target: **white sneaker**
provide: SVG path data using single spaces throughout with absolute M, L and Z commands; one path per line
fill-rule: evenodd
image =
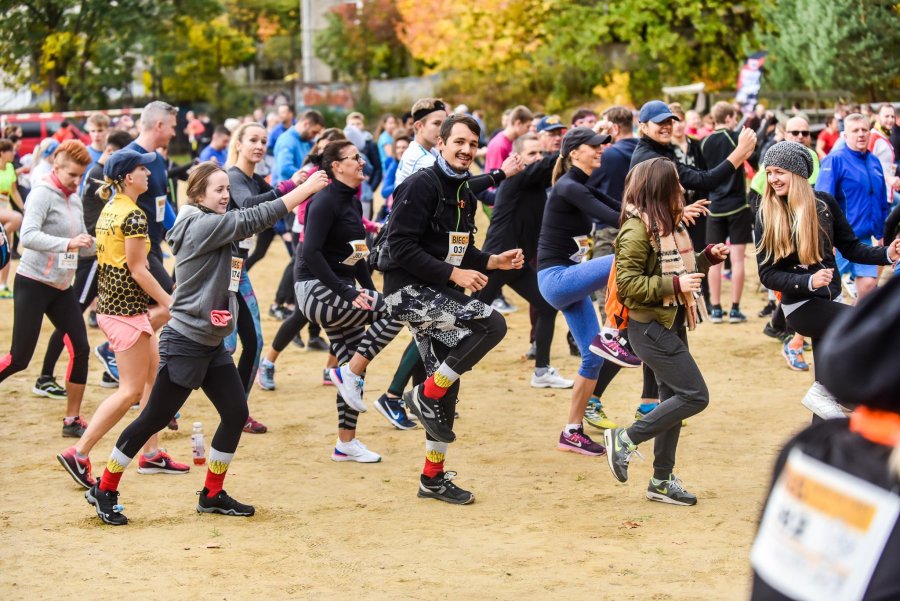
M 364 379 L 355 375 L 350 371 L 349 364 L 344 364 L 337 368 L 331 368 L 329 371 L 332 381 L 337 388 L 344 401 L 353 409 L 361 413 L 367 412 L 367 408 L 362 398 L 364 387 Z
M 531 386 L 535 388 L 550 388 L 565 389 L 572 388 L 575 382 L 564 378 L 559 375 L 555 368 L 549 367 L 543 376 L 538 376 L 533 373 L 531 381 Z
M 833 395 L 819 382 L 815 381 L 801 401 L 804 406 L 822 419 L 837 419 L 846 417 L 843 411 Z
M 354 439 L 348 442 L 337 441 L 331 458 L 334 461 L 340 462 L 345 461 L 353 461 L 363 463 L 376 463 L 381 461 L 381 456 L 376 453 L 371 451 L 362 443 L 358 439 Z

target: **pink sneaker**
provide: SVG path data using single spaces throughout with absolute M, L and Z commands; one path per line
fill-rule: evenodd
M 624 339 L 619 336 L 612 338 L 608 338 L 598 333 L 594 338 L 589 348 L 591 352 L 624 368 L 635 368 L 641 366 L 641 360 L 624 346 Z
M 149 458 L 141 454 L 139 458 L 139 466 L 137 470 L 138 474 L 183 474 L 189 472 L 190 467 L 186 464 L 174 461 L 163 449 L 159 449 L 156 454 Z
M 584 433 L 583 428 L 580 427 L 569 434 L 564 431 L 560 434 L 558 445 L 558 449 L 562 451 L 568 451 L 590 456 L 597 456 L 605 454 L 605 447 L 595 442 L 588 436 Z

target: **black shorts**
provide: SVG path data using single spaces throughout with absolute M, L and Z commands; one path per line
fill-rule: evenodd
M 752 212 L 748 206 L 736 213 L 727 216 L 717 217 L 711 215 L 707 216 L 706 243 L 712 244 L 725 243 L 727 239 L 733 244 L 749 244 L 753 242 L 753 219 Z

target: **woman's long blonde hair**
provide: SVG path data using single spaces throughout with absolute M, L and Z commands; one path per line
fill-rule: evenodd
M 757 242 L 757 252 L 762 253 L 764 262 L 776 262 L 796 252 L 802 265 L 813 265 L 819 263 L 822 259 L 819 240 L 820 236 L 820 226 L 817 211 L 817 201 L 813 189 L 807 179 L 791 172 L 790 186 L 786 200 L 778 196 L 767 179 L 766 186 L 759 211 L 762 222 L 762 237 Z
M 226 169 L 232 166 L 236 165 L 238 154 L 238 148 L 247 130 L 254 127 L 258 127 L 267 133 L 266 127 L 254 121 L 241 124 L 234 132 L 229 143 L 225 167 Z

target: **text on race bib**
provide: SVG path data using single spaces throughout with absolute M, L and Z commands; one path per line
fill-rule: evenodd
M 590 240 L 588 236 L 583 235 L 579 236 L 573 237 L 577 247 L 577 251 L 569 257 L 571 261 L 578 263 L 582 262 L 590 250 Z
M 243 259 L 239 257 L 231 257 L 230 282 L 228 290 L 232 292 L 238 292 L 242 273 Z
M 73 252 L 66 252 L 58 253 L 58 267 L 62 269 L 76 269 L 78 265 L 78 251 Z
M 467 248 L 469 244 L 470 236 L 470 232 L 448 232 L 448 253 L 445 262 L 457 267 L 461 265 Z
M 351 253 L 342 263 L 346 265 L 353 266 L 359 261 L 369 256 L 369 250 L 365 240 L 353 240 L 348 243 L 351 248 Z
M 157 222 L 163 222 L 165 217 L 165 212 L 166 204 L 167 200 L 165 195 L 155 197 L 156 213 L 155 217 Z

